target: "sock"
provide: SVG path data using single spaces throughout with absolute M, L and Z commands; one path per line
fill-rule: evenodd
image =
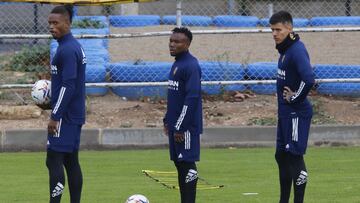
M 78 151 L 76 151 L 72 153 L 66 153 L 66 154 L 64 158 L 64 165 L 67 173 L 68 181 L 70 196 L 70 202 L 73 203 L 80 203 L 82 187 L 83 180 L 82 175 L 82 173 L 78 158 Z
M 291 172 L 293 181 L 294 189 L 294 203 L 303 203 L 304 200 L 305 190 L 307 182 L 308 176 L 304 160 L 302 155 L 294 155 L 290 154 Z
M 279 150 L 277 151 L 276 152 L 275 157 L 278 165 L 279 171 L 280 191 L 280 199 L 279 203 L 288 203 L 289 201 L 290 194 L 291 190 L 292 180 L 290 165 L 290 164 L 288 160 L 288 153 Z
M 61 197 L 64 189 L 65 183 L 63 164 L 64 154 L 50 150 L 47 151 L 46 165 L 48 169 L 49 173 L 49 178 L 50 198 L 50 203 L 60 203 Z
M 181 203 L 195 203 L 196 195 L 196 189 L 198 177 L 197 168 L 195 162 L 175 162 L 175 165 L 177 169 L 178 173 L 178 178 L 181 197 Z

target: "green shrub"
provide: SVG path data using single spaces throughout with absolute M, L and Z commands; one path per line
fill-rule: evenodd
M 50 62 L 49 63 L 50 58 L 50 54 L 49 45 L 37 45 L 39 46 L 25 47 L 21 49 L 22 50 L 16 53 L 9 59 L 8 63 L 4 64 L 5 68 L 5 69 L 13 71 L 26 72 L 47 72 Z
M 84 18 L 86 19 L 74 21 L 72 24 L 72 28 L 103 28 L 105 27 L 104 23 L 102 23 L 101 21 L 93 20 L 89 19 L 91 18 Z
M 250 126 L 256 125 L 261 126 L 273 126 L 277 124 L 277 118 L 275 117 L 262 117 L 264 118 L 258 117 L 253 117 L 249 119 L 248 124 Z

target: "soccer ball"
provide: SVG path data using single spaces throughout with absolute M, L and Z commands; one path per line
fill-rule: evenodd
M 32 86 L 31 96 L 33 100 L 36 104 L 46 104 L 50 103 L 51 93 L 51 82 L 48 80 L 39 80 Z
M 144 196 L 140 194 L 137 194 L 130 196 L 126 201 L 125 203 L 150 203 L 150 201 Z

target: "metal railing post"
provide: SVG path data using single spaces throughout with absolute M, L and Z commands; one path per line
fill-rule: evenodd
M 182 25 L 182 18 L 181 20 L 182 12 L 182 0 L 176 0 L 176 21 L 177 27 L 181 27 Z

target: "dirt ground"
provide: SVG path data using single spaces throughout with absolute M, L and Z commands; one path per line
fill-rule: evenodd
M 141 101 L 129 101 L 110 93 L 102 97 L 90 97 L 88 100 L 87 120 L 84 128 L 145 128 L 162 127 L 162 119 L 166 110 L 166 102 L 163 100 L 154 101 L 146 98 Z M 204 127 L 222 126 L 230 126 L 275 125 L 277 108 L 275 95 L 262 95 L 244 94 L 247 98 L 242 101 L 235 101 L 234 93 L 216 97 L 204 96 L 203 101 Z M 319 96 L 313 95 L 311 98 L 315 112 L 313 120 L 315 124 L 335 124 L 360 125 L 360 98 L 342 98 Z M 0 120 L 0 130 L 9 129 L 44 128 L 46 127 L 50 111 L 42 111 L 40 117 L 25 119 L 4 119 Z M 2 101 L 2 105 L 11 103 Z M 28 104 L 35 109 L 39 108 Z
M 237 62 L 244 64 L 255 62 L 270 61 L 278 61 L 278 53 L 275 48 L 274 42 L 270 33 L 253 33 L 251 34 L 229 34 L 195 35 L 189 50 L 200 60 L 224 61 Z M 360 64 L 360 57 L 358 50 L 360 46 L 359 34 L 356 32 L 319 32 L 315 33 L 310 32 L 306 33 L 299 33 L 301 39 L 305 44 L 308 50 L 312 64 Z M 135 60 L 141 59 L 147 61 L 173 61 L 168 52 L 168 46 L 169 36 L 151 37 L 134 38 L 110 39 L 109 46 L 109 51 L 112 62 Z M 150 32 L 169 31 L 175 27 L 171 26 L 148 26 L 150 27 L 132 28 L 111 28 L 111 33 L 137 33 Z M 210 27 L 191 27 L 191 30 L 196 30 L 203 29 L 207 30 L 216 28 Z
M 84 128 L 108 128 L 129 127 L 133 128 L 156 127 L 162 127 L 162 120 L 166 107 L 165 101 L 127 101 L 110 93 L 103 97 L 91 97 L 88 101 L 87 121 Z M 239 62 L 244 64 L 263 61 L 277 61 L 278 54 L 274 47 L 274 43 L 270 33 L 260 33 L 258 34 L 195 35 L 190 51 L 199 59 L 203 60 Z M 276 125 L 276 112 L 277 108 L 275 95 L 253 95 L 240 102 L 234 102 L 233 95 L 224 95 L 216 98 L 204 97 L 203 107 L 204 117 L 204 123 L 205 127 L 216 126 L 237 126 L 260 125 Z M 300 33 L 300 37 L 307 47 L 309 52 L 312 64 L 320 63 L 331 64 L 360 64 L 360 56 L 358 51 L 360 44 L 358 33 L 352 32 L 334 32 L 330 33 Z M 109 51 L 112 62 L 135 60 L 156 61 L 173 61 L 168 52 L 168 44 L 169 36 L 163 37 L 152 37 L 127 39 L 109 39 Z M 360 124 L 360 98 L 339 98 L 313 95 L 311 98 L 313 102 L 315 111 L 314 124 L 344 124 L 351 125 Z M 28 119 L 4 119 L 0 120 L 0 129 L 45 128 L 49 115 L 49 111 L 42 111 L 40 117 Z M 171 30 L 173 26 L 153 26 L 155 27 L 132 28 L 111 28 L 111 33 L 127 33 L 165 31 Z M 12 92 L 0 90 L 0 105 L 21 103 L 21 99 Z M 29 92 L 15 91 L 28 101 Z M 192 30 L 214 28 L 205 28 L 193 27 Z M 12 78 L 10 75 L 5 77 Z

